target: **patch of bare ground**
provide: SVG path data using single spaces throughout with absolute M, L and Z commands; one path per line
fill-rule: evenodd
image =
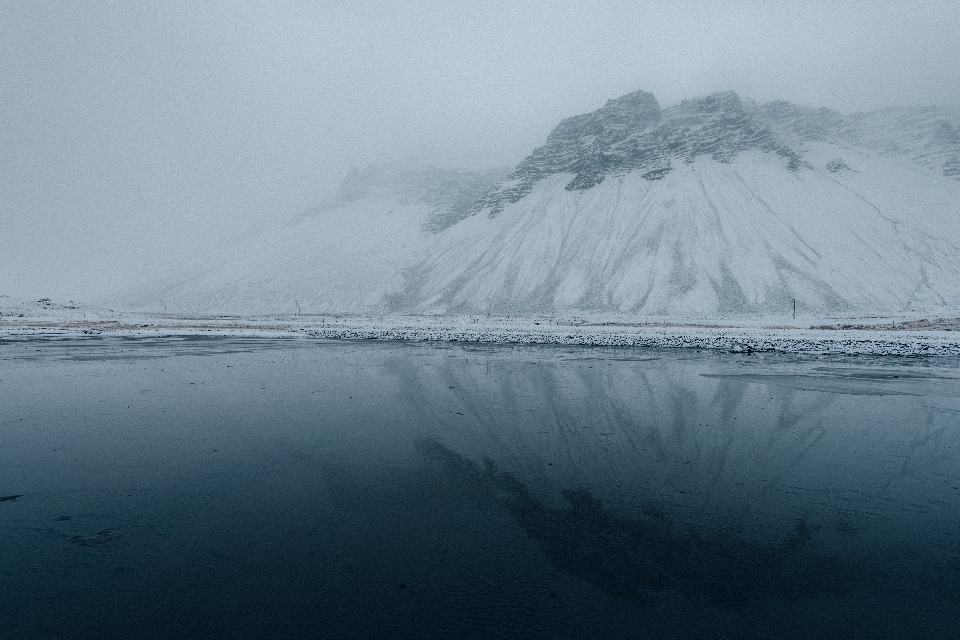
M 195 318 L 185 322 L 133 323 L 111 320 L 40 320 L 36 319 L 22 320 L 0 319 L 0 327 L 7 327 L 24 329 L 77 330 L 83 333 L 98 333 L 106 331 L 125 331 L 154 330 L 158 331 L 195 330 L 209 331 L 222 330 L 285 331 L 290 329 L 289 324 L 252 322 L 251 323 L 223 322 L 213 317 L 208 322 Z
M 560 322 L 554 323 L 558 326 L 593 327 L 626 327 L 630 328 L 637 327 L 660 328 L 698 328 L 721 329 L 727 329 L 732 327 L 727 325 L 709 324 L 690 322 L 675 322 L 665 321 L 663 322 Z

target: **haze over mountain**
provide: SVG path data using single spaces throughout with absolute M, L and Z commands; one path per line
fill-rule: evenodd
M 322 216 L 308 214 L 291 224 L 263 230 L 237 245 L 223 248 L 186 267 L 184 276 L 159 290 L 134 292 L 117 303 L 153 309 L 161 298 L 173 309 L 214 312 L 290 312 L 296 300 L 305 312 L 549 314 L 587 312 L 650 316 L 784 316 L 795 300 L 806 314 L 864 314 L 945 313 L 960 310 L 960 124 L 957 109 L 895 108 L 849 115 L 777 101 L 758 104 L 728 91 L 661 108 L 653 94 L 637 91 L 611 101 L 595 112 L 567 118 L 508 176 L 384 165 L 350 173 Z

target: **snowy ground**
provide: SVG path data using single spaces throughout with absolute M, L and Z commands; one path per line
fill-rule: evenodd
M 170 335 L 214 332 L 229 335 L 304 335 L 318 339 L 440 341 L 495 343 L 657 347 L 678 347 L 726 350 L 737 352 L 766 351 L 797 353 L 834 353 L 870 355 L 960 355 L 960 318 L 817 318 L 788 322 L 761 318 L 713 320 L 682 318 L 656 318 L 634 319 L 599 317 L 535 318 L 468 316 L 305 316 L 287 315 L 261 316 L 213 316 L 120 312 L 73 303 L 59 304 L 46 300 L 23 302 L 0 296 L 0 338 L 46 333 L 79 334 Z

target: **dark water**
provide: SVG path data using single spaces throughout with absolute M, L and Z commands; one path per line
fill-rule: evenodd
M 94 339 L 0 341 L 0 638 L 627 637 L 960 638 L 960 361 L 956 359 L 826 358 L 671 350 L 325 342 L 210 338 L 138 340 Z

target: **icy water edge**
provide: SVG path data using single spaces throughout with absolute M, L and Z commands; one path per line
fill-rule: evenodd
M 176 337 L 172 338 L 10 339 L 0 347 L 0 638 L 171 637 L 185 638 L 434 637 L 958 637 L 960 629 L 960 364 L 958 358 L 857 358 L 610 348 L 317 341 L 296 339 Z

